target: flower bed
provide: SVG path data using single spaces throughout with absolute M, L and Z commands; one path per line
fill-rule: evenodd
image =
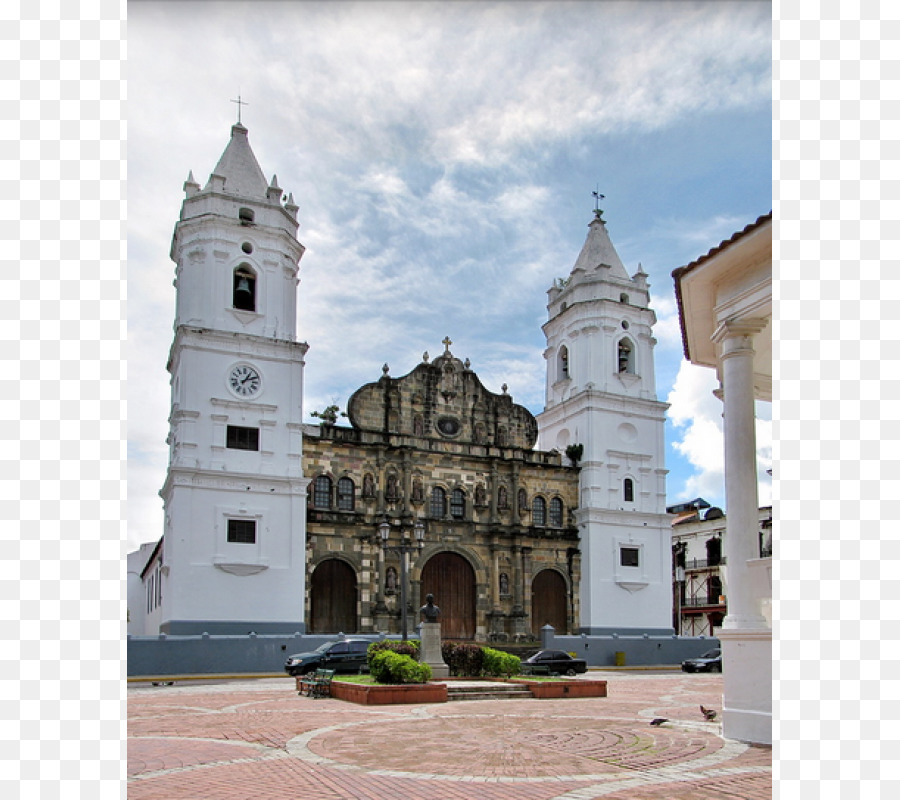
M 385 684 L 371 685 L 334 680 L 331 685 L 331 697 L 364 705 L 438 703 L 447 702 L 447 686 L 442 683 L 408 684 Z
M 541 699 L 601 697 L 607 697 L 607 682 L 602 680 L 568 680 L 564 679 L 542 680 L 530 680 L 526 678 L 512 678 L 509 682 L 526 684 L 534 697 Z

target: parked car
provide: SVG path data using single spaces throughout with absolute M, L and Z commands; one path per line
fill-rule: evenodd
M 722 672 L 721 650 L 717 648 L 705 653 L 698 657 L 686 660 L 682 662 L 682 671 L 687 672 Z
M 318 668 L 334 670 L 343 673 L 358 673 L 367 669 L 367 652 L 370 641 L 357 639 L 346 640 L 326 643 L 318 647 L 314 651 L 290 655 L 284 666 L 285 671 L 292 676 L 303 675 Z
M 580 673 L 585 673 L 587 669 L 587 662 L 583 659 L 574 658 L 564 651 L 552 650 L 542 650 L 523 660 L 523 673 L 536 672 L 542 672 L 545 667 L 549 672 L 571 676 Z

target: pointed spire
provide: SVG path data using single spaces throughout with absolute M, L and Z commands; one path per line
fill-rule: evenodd
M 183 190 L 188 198 L 193 196 L 200 191 L 200 185 L 195 180 L 192 171 L 189 171 L 189 175 L 183 185 Z
M 219 180 L 214 180 L 214 176 L 225 181 L 221 190 L 226 193 L 247 197 L 266 198 L 268 185 L 249 143 L 247 128 L 238 123 L 231 127 L 231 139 L 210 177 L 210 185 L 214 188 L 218 188 Z
M 573 268 L 573 272 L 580 269 L 585 272 L 590 272 L 602 265 L 609 268 L 611 276 L 629 279 L 626 270 L 610 239 L 605 223 L 598 215 L 588 226 L 589 231 L 585 242 Z
M 272 180 L 267 189 L 267 198 L 276 202 L 280 200 L 282 193 L 282 189 L 278 186 L 277 175 L 273 175 Z

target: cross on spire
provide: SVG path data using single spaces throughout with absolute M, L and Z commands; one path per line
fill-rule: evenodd
M 601 199 L 605 199 L 605 195 L 599 193 L 599 183 L 596 190 L 591 193 L 595 199 L 595 204 L 594 213 L 596 218 L 602 221 L 602 216 L 603 210 L 599 208 L 599 202 Z
M 237 100 L 231 100 L 229 101 L 238 104 L 238 124 L 241 124 L 241 105 L 249 105 L 249 103 L 241 100 L 241 97 L 239 93 Z
M 453 343 L 449 336 L 445 336 L 445 337 L 442 341 L 445 347 L 445 356 L 450 354 L 449 346 Z

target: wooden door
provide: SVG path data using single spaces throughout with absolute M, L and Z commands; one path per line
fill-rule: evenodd
M 553 626 L 557 634 L 568 634 L 567 613 L 568 600 L 565 581 L 561 575 L 554 570 L 547 569 L 539 572 L 532 582 L 532 632 L 536 637 L 540 637 L 540 629 L 549 624 Z
M 433 594 L 435 604 L 440 608 L 441 636 L 444 640 L 474 639 L 476 626 L 475 617 L 475 577 L 473 568 L 461 555 L 445 552 L 433 556 L 426 564 L 423 570 L 420 585 L 421 590 L 420 605 L 424 605 L 426 594 Z
M 357 633 L 357 583 L 354 571 L 346 562 L 335 559 L 329 559 L 320 563 L 313 572 L 310 591 L 310 633 Z

